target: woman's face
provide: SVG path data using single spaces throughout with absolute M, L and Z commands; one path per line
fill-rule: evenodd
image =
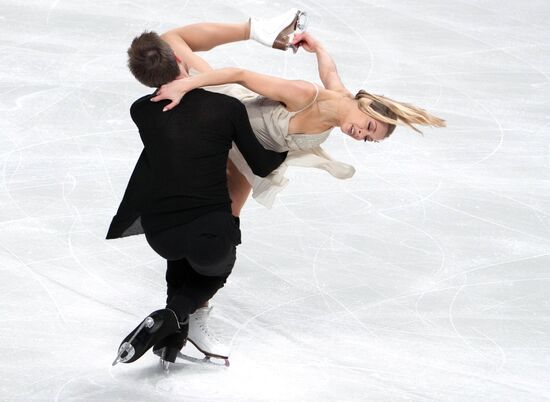
M 369 116 L 361 111 L 356 104 L 355 107 L 350 108 L 344 122 L 341 127 L 342 132 L 357 140 L 360 140 L 372 142 L 377 142 L 383 140 L 385 137 L 389 127 L 388 123 L 379 121 Z

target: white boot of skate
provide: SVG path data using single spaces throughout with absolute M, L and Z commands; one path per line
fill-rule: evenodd
M 296 52 L 298 48 L 290 45 L 297 30 L 304 31 L 306 27 L 306 13 L 294 8 L 280 15 L 267 19 L 250 17 L 250 38 L 266 46 L 282 50 L 287 50 L 290 46 Z
M 188 339 L 194 346 L 208 357 L 213 357 L 227 360 L 226 361 L 226 365 L 228 365 L 228 358 L 230 354 L 230 347 L 222 342 L 208 327 L 207 323 L 208 317 L 213 307 L 201 307 L 189 316 L 189 328 Z

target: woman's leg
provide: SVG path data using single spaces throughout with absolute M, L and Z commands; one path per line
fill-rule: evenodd
M 169 43 L 178 56 L 190 66 L 201 72 L 210 70 L 211 66 L 193 52 L 206 51 L 218 46 L 229 43 L 248 40 L 251 38 L 251 29 L 252 19 L 239 23 L 213 23 L 209 22 L 192 24 L 171 30 L 163 34 L 163 38 Z M 266 20 L 255 18 L 252 33 L 252 38 L 267 46 L 276 47 L 275 42 L 284 41 L 297 27 L 299 16 L 296 9 L 291 9 L 285 13 Z M 287 46 L 277 47 L 285 51 Z
M 305 21 L 301 20 L 306 14 L 296 9 L 291 9 L 284 13 L 270 18 L 251 18 L 245 22 L 237 23 L 201 23 L 188 25 L 175 30 L 193 51 L 206 51 L 223 44 L 240 41 L 247 40 L 251 38 L 269 47 L 275 47 L 285 51 L 288 45 L 289 36 L 293 34 L 296 29 L 305 29 Z
M 249 35 L 249 24 L 247 22 L 241 24 L 211 23 L 201 23 L 185 26 L 171 30 L 161 36 L 170 46 L 178 57 L 189 67 L 201 72 L 212 70 L 212 67 L 202 58 L 194 52 L 212 49 L 213 47 L 227 43 L 248 39 Z
M 242 175 L 230 159 L 228 159 L 227 171 L 228 185 L 230 196 L 232 202 L 231 207 L 233 216 L 239 217 L 241 210 L 249 196 L 251 190 L 251 186 L 246 179 L 244 175 Z
M 180 37 L 185 41 L 192 51 L 207 51 L 217 46 L 233 42 L 248 40 L 250 35 L 249 21 L 241 23 L 200 23 L 188 25 L 177 29 L 176 30 Z

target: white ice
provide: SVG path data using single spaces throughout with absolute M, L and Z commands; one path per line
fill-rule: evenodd
M 547 0 L 411 1 L 402 0 L 276 1 L 121 1 L 0 0 L 0 400 L 240 401 L 550 400 L 550 28 L 550 4 Z M 161 31 L 198 21 L 244 21 L 248 15 L 271 16 L 296 4 L 309 12 L 310 29 L 333 55 L 344 83 L 352 92 L 361 88 L 422 106 L 448 120 L 448 129 L 426 130 L 423 137 L 403 128 L 381 144 L 357 143 L 335 128 L 325 147 L 336 158 L 355 165 L 358 173 L 349 181 L 339 181 L 322 172 L 294 168 L 290 173 L 291 183 L 271 211 L 250 200 L 242 215 L 243 240 L 234 273 L 214 300 L 213 324 L 233 346 L 230 369 L 183 364 L 165 376 L 150 353 L 134 364 L 111 367 L 119 342 L 146 314 L 162 306 L 164 299 L 164 264 L 140 235 L 116 241 L 103 240 L 142 145 L 127 111 L 133 100 L 149 92 L 127 72 L 125 53 L 132 38 L 147 28 Z M 301 51 L 295 56 L 249 42 L 227 45 L 202 55 L 215 67 L 236 66 L 285 77 L 319 82 L 314 55 Z

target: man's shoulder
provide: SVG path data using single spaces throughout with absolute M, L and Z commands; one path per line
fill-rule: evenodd
M 202 113 L 206 110 L 212 113 L 215 113 L 220 116 L 225 114 L 230 115 L 240 114 L 240 109 L 244 109 L 244 105 L 236 98 L 223 94 L 212 92 L 199 88 L 189 92 L 184 96 L 180 102 L 170 113 Z M 137 122 L 144 119 L 148 120 L 156 116 L 160 116 L 167 112 L 163 112 L 162 109 L 171 102 L 167 100 L 156 102 L 151 102 L 151 98 L 155 96 L 154 93 L 143 96 L 134 101 L 130 108 L 130 113 L 134 121 Z
M 200 88 L 191 91 L 185 94 L 178 105 L 171 112 L 187 114 L 191 113 L 200 116 L 209 115 L 211 119 L 215 117 L 218 119 L 239 116 L 243 113 L 239 108 L 245 109 L 243 104 L 236 98 L 222 94 L 208 91 Z
M 133 102 L 130 108 L 131 113 L 133 110 L 136 111 L 154 103 L 149 100 L 155 95 L 153 94 L 149 94 L 144 96 L 143 96 Z
M 227 105 L 243 105 L 239 100 L 235 98 L 221 93 L 213 92 L 203 89 L 195 89 L 184 96 L 184 98 L 187 97 L 189 101 L 196 100 L 202 100 L 208 103 L 216 104 L 215 103 Z
M 152 93 L 141 97 L 133 102 L 130 108 L 130 114 L 133 121 L 139 126 L 143 125 L 156 119 L 163 114 L 162 110 L 164 106 L 168 103 L 168 101 L 156 102 L 151 102 L 150 98 L 154 97 L 154 93 Z
M 154 96 L 154 93 L 150 94 L 148 94 L 141 97 L 134 101 L 133 104 L 137 105 L 141 104 L 145 104 L 148 101 Z

